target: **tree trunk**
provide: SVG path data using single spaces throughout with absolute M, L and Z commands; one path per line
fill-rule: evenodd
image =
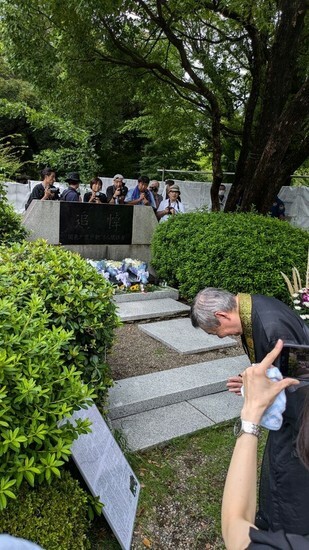
M 305 90 L 293 91 L 298 82 L 296 62 L 300 38 L 302 34 L 306 9 L 306 0 L 281 0 L 281 16 L 272 48 L 269 54 L 269 59 L 264 81 L 253 80 L 251 95 L 256 93 L 254 86 L 260 87 L 260 98 L 261 104 L 260 113 L 252 119 L 251 134 L 244 136 L 242 148 L 236 170 L 235 180 L 229 194 L 225 209 L 226 211 L 235 210 L 240 203 L 240 211 L 248 211 L 254 205 L 257 210 L 263 213 L 267 212 L 273 199 L 279 191 L 281 186 L 295 170 L 295 159 L 298 152 L 290 153 L 289 162 L 285 162 L 287 153 L 294 138 L 296 142 L 301 140 L 305 131 L 303 122 L 308 115 L 308 100 L 305 96 Z M 306 160 L 306 149 L 302 158 Z

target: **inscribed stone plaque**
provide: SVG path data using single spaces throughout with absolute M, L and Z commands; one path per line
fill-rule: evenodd
M 127 205 L 115 205 L 95 204 L 71 202 L 60 202 L 60 222 L 59 239 L 61 244 L 131 244 L 132 238 L 133 210 L 133 206 Z
M 80 435 L 77 440 L 73 442 L 72 449 L 73 458 L 92 494 L 99 497 L 104 506 L 102 511 L 123 550 L 130 549 L 140 488 L 140 484 L 96 406 L 92 406 L 86 410 L 82 409 L 75 412 L 70 420 L 72 423 L 78 418 L 84 419 L 89 418 L 92 423 L 91 433 Z

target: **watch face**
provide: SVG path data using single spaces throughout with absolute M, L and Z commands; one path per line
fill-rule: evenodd
M 236 438 L 239 434 L 242 428 L 242 423 L 241 418 L 238 418 L 235 423 L 234 428 L 234 435 Z

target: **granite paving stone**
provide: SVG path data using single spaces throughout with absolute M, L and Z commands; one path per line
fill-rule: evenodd
M 122 431 L 126 438 L 128 446 L 132 451 L 146 449 L 166 442 L 176 437 L 182 436 L 210 426 L 214 424 L 210 419 L 187 402 L 183 402 L 175 404 L 112 421 L 112 427 Z
M 162 299 L 169 298 L 176 300 L 178 300 L 179 296 L 178 290 L 171 287 L 163 287 L 158 290 L 156 290 L 149 292 L 133 292 L 117 293 L 113 296 L 113 300 L 117 303 L 128 302 L 141 301 Z
M 190 307 L 171 298 L 162 298 L 164 299 L 148 300 L 144 300 L 125 302 L 117 303 L 117 313 L 123 322 L 153 318 L 157 318 L 189 313 Z
M 202 329 L 193 327 L 189 318 L 180 318 L 143 324 L 139 324 L 139 329 L 162 343 L 168 347 L 182 354 L 190 354 L 199 353 L 216 349 L 222 349 L 228 347 L 237 346 L 236 340 L 230 337 L 220 338 L 216 336 L 205 333 Z
M 239 416 L 243 403 L 243 398 L 227 391 L 220 392 L 222 393 L 209 395 L 188 401 L 191 405 L 204 414 L 215 423 L 226 421 Z
M 109 416 L 113 419 L 176 403 L 183 401 L 200 397 L 225 390 L 227 378 L 236 375 L 249 364 L 247 356 L 242 354 L 241 356 L 231 357 L 186 366 L 139 376 L 132 377 L 120 380 L 109 391 Z

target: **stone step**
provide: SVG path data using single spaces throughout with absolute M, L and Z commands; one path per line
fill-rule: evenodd
M 138 325 L 139 329 L 151 337 L 156 339 L 165 345 L 181 354 L 190 354 L 199 353 L 212 350 L 236 346 L 237 341 L 230 337 L 220 338 L 214 335 L 207 334 L 202 330 L 193 327 L 189 318 L 181 318 L 179 319 L 173 319 L 166 321 L 161 321 Z
M 182 367 L 124 379 L 116 382 L 114 387 L 109 390 L 109 417 L 113 420 L 182 402 L 194 399 L 225 390 L 227 378 L 236 375 L 249 365 L 247 355 L 235 356 L 207 362 L 199 363 Z
M 179 296 L 178 290 L 171 287 L 163 287 L 159 289 L 161 290 L 157 290 L 150 292 L 134 292 L 116 293 L 113 298 L 116 303 L 153 300 L 169 298 L 176 300 L 178 300 Z
M 176 437 L 188 435 L 202 429 L 239 416 L 242 405 L 243 399 L 226 391 L 166 406 L 136 414 L 112 421 L 112 427 L 123 432 L 127 442 L 128 448 L 133 451 L 142 450 L 166 443 Z
M 188 314 L 190 310 L 190 307 L 171 298 L 159 298 L 155 300 L 142 300 L 117 303 L 117 314 L 123 322 L 143 320 L 153 318 L 164 318 L 182 314 Z

